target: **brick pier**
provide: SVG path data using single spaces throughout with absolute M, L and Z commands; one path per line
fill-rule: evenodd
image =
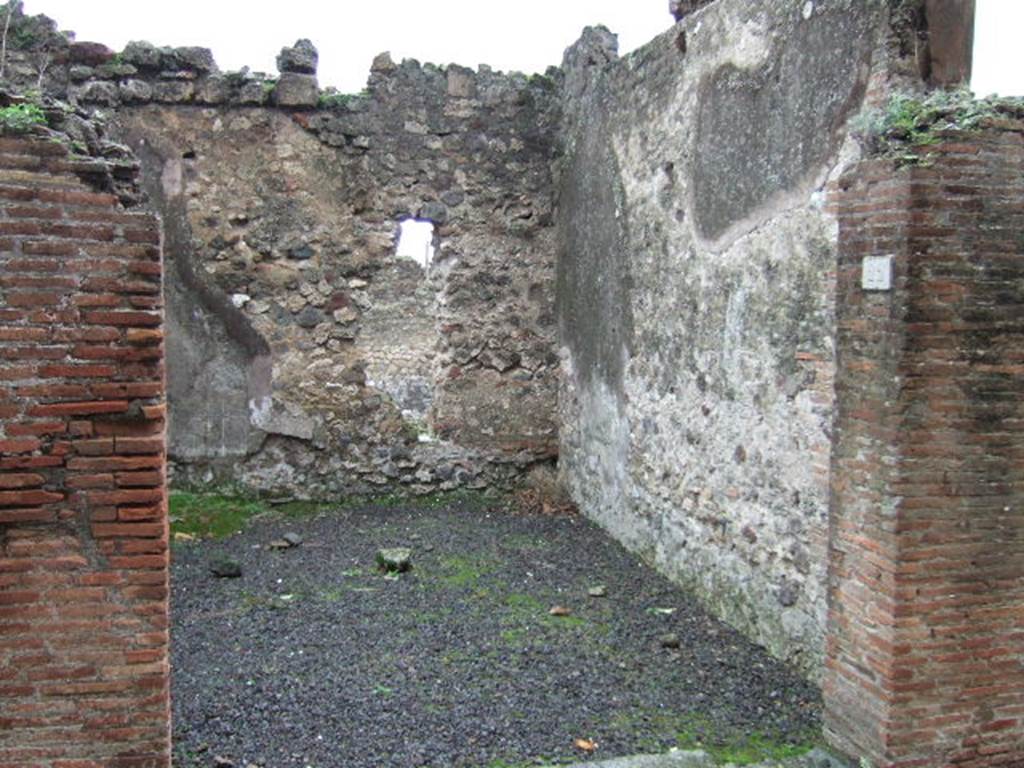
M 78 179 L 91 163 L 69 158 L 61 146 L 43 141 L 0 139 L 0 767 L 155 768 L 169 765 L 167 535 L 164 441 L 164 392 L 160 228 L 154 215 L 123 211 L 112 194 L 97 193 Z
M 824 688 L 828 737 L 847 753 L 870 758 L 878 768 L 1024 766 L 1024 137 L 1021 124 L 1008 122 L 984 133 L 952 135 L 929 153 L 930 165 L 895 170 L 890 160 L 862 164 L 844 179 L 840 196 L 840 256 L 837 303 L 839 329 L 837 391 L 839 406 L 834 433 L 827 666 Z M 863 257 L 892 257 L 891 290 L 865 290 L 860 282 Z

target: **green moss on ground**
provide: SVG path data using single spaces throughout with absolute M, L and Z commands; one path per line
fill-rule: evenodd
M 376 496 L 351 496 L 332 501 L 295 500 L 277 504 L 251 496 L 242 495 L 229 489 L 217 491 L 194 491 L 174 490 L 169 494 L 170 532 L 198 538 L 220 539 L 238 533 L 254 518 L 267 516 L 282 519 L 306 519 L 333 512 L 361 508 L 389 509 L 410 506 L 432 509 L 458 505 L 468 511 L 483 509 L 501 502 L 500 496 L 472 491 L 444 492 L 423 496 L 395 493 Z
M 263 503 L 254 499 L 235 496 L 215 494 L 201 494 L 182 492 L 171 492 L 169 499 L 169 516 L 172 535 L 181 534 L 198 538 L 222 538 L 235 534 L 244 528 L 252 518 L 267 513 L 269 508 Z
M 664 751 L 666 742 L 673 742 L 677 748 L 684 750 L 702 750 L 710 755 L 717 764 L 749 765 L 773 760 L 777 761 L 801 756 L 824 743 L 819 731 L 811 731 L 791 737 L 759 732 L 747 733 L 736 728 L 717 725 L 699 712 L 668 712 L 661 710 L 630 709 L 620 713 L 612 722 L 613 728 L 640 732 L 649 731 L 651 735 L 644 745 L 645 751 L 656 753 Z

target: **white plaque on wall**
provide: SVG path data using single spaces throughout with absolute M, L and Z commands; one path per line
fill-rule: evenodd
M 864 257 L 862 264 L 862 289 L 869 291 L 889 291 L 892 287 L 892 255 Z

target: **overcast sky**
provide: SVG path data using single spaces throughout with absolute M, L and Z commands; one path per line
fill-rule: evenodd
M 75 31 L 79 40 L 100 41 L 119 51 L 129 40 L 144 39 L 159 45 L 199 45 L 212 48 L 221 70 L 238 69 L 245 65 L 256 71 L 276 73 L 275 58 L 280 48 L 302 37 L 310 37 L 320 52 L 320 85 L 333 85 L 346 93 L 363 89 L 373 56 L 388 49 L 396 61 L 409 57 L 438 64 L 456 63 L 474 67 L 484 62 L 499 70 L 537 72 L 561 61 L 563 50 L 576 39 L 584 26 L 601 23 L 619 35 L 621 53 L 641 45 L 673 24 L 665 0 L 517 0 L 509 4 L 483 0 L 372 0 L 358 3 L 317 0 L 287 0 L 283 2 L 248 0 L 25 0 L 26 13 L 44 13 L 56 19 L 61 28 Z M 1019 40 L 1024 28 L 1024 0 L 978 0 L 974 90 L 980 94 L 1024 95 L 1024 47 Z

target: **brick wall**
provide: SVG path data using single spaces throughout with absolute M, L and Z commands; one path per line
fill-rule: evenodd
M 160 229 L 153 215 L 123 211 L 113 195 L 93 192 L 76 174 L 96 168 L 69 158 L 57 143 L 0 138 L 0 767 L 169 766 L 167 553 Z
M 1018 766 L 1024 764 L 1024 344 L 1024 140 L 1019 122 L 981 133 L 950 136 L 930 153 L 931 165 L 894 171 L 891 162 L 872 161 L 846 176 L 840 199 L 840 263 L 838 291 L 838 413 L 834 438 L 827 667 L 825 683 L 826 729 L 831 741 L 848 753 L 867 756 L 879 767 Z M 865 291 L 860 287 L 863 256 L 893 255 L 892 291 Z

